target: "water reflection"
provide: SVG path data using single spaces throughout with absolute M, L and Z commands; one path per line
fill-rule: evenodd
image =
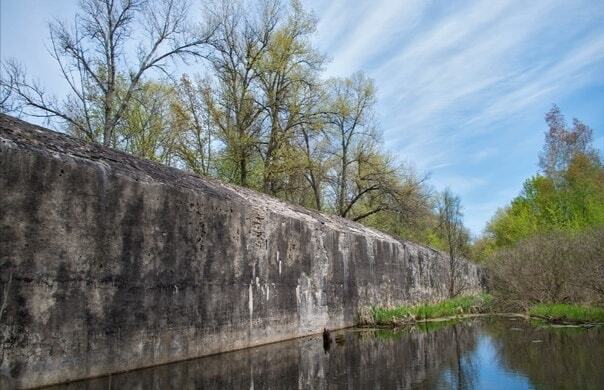
M 540 327 L 531 325 L 524 320 L 493 318 L 483 318 L 454 323 L 432 323 L 398 331 L 384 330 L 349 330 L 331 333 L 329 342 L 321 335 L 310 337 L 117 375 L 52 387 L 56 390 L 103 389 L 296 389 L 451 389 L 570 388 L 599 389 L 604 388 L 604 328 L 583 329 Z
M 515 321 L 523 331 L 510 331 L 509 321 L 489 321 L 484 327 L 500 361 L 501 366 L 510 372 L 521 373 L 529 378 L 532 385 L 537 389 L 604 389 L 604 327 L 588 328 L 528 326 L 525 321 Z

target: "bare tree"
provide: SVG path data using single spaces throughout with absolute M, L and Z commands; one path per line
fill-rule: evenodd
M 327 120 L 331 128 L 330 132 L 333 138 L 333 156 L 338 162 L 338 167 L 333 170 L 330 179 L 335 197 L 335 208 L 339 216 L 346 217 L 354 205 L 363 194 L 351 195 L 351 177 L 354 169 L 354 165 L 363 154 L 363 150 L 372 147 L 377 143 L 378 139 L 376 127 L 373 121 L 373 111 L 375 103 L 375 88 L 372 81 L 361 73 L 357 73 L 348 79 L 335 79 L 330 82 L 329 89 L 329 98 Z
M 524 240 L 512 247 L 503 248 L 494 253 L 487 263 L 491 288 L 498 299 L 512 310 L 525 309 L 537 303 L 548 303 L 571 302 L 597 306 L 604 304 L 604 263 L 601 256 L 604 251 L 604 229 L 600 227 L 578 233 L 571 233 L 556 231 L 538 234 Z
M 214 140 L 215 130 L 211 122 L 210 114 L 204 97 L 208 96 L 211 92 L 207 80 L 199 79 L 193 82 L 187 75 L 183 75 L 177 87 L 179 104 L 175 107 L 178 123 L 177 127 L 183 128 L 182 136 L 179 143 L 178 153 L 187 168 L 198 174 L 205 175 L 209 175 L 212 169 L 213 155 L 213 149 L 212 145 Z
M 448 255 L 448 289 L 449 297 L 454 297 L 460 294 L 466 287 L 462 277 L 464 270 L 465 262 L 462 257 L 469 240 L 469 236 L 463 225 L 460 198 L 452 193 L 448 188 L 440 196 L 437 203 L 439 222 L 439 231 L 446 244 Z
M 14 102 L 14 88 L 17 81 L 21 76 L 22 70 L 15 61 L 10 60 L 4 63 L 0 63 L 0 113 L 10 113 L 15 111 Z
M 187 18 L 190 7 L 189 0 L 80 0 L 80 12 L 76 14 L 73 26 L 69 27 L 63 22 L 57 21 L 50 24 L 50 49 L 70 90 L 69 96 L 62 102 L 47 94 L 39 84 L 27 80 L 16 72 L 12 73 L 17 81 L 12 89 L 21 110 L 28 115 L 46 118 L 58 118 L 66 123 L 72 132 L 89 140 L 102 142 L 104 146 L 116 145 L 115 131 L 145 75 L 152 70 L 166 73 L 169 60 L 180 59 L 185 60 L 206 55 L 204 51 L 214 31 L 212 27 L 192 27 Z M 129 61 L 127 52 L 136 46 L 136 60 Z

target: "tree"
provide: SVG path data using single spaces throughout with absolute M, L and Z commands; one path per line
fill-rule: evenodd
M 0 113 L 10 113 L 15 111 L 14 102 L 14 88 L 16 83 L 21 77 L 22 70 L 14 60 L 8 60 L 10 61 L 0 63 Z
M 598 152 L 592 147 L 592 130 L 575 118 L 572 130 L 568 129 L 563 116 L 556 105 L 546 116 L 549 129 L 545 136 L 544 150 L 540 157 L 541 173 L 525 181 L 522 192 L 505 208 L 499 211 L 488 224 L 487 231 L 493 238 L 497 247 L 511 246 L 522 240 L 540 234 L 557 231 L 580 232 L 590 227 L 604 224 L 604 168 L 598 156 Z
M 285 189 L 289 167 L 287 155 L 292 153 L 290 149 L 296 132 L 300 132 L 301 126 L 308 125 L 317 113 L 315 104 L 319 84 L 317 75 L 325 59 L 311 47 L 309 36 L 315 31 L 317 22 L 313 15 L 304 10 L 299 1 L 293 0 L 287 10 L 284 20 L 271 34 L 267 47 L 256 67 L 258 75 L 258 101 L 263 110 L 265 131 L 263 135 L 262 150 L 264 164 L 263 175 L 263 191 L 273 195 Z
M 46 118 L 58 118 L 65 122 L 73 133 L 88 140 L 101 142 L 104 146 L 116 146 L 116 131 L 147 74 L 152 70 L 167 73 L 168 61 L 178 58 L 185 60 L 203 56 L 214 28 L 195 28 L 189 24 L 187 17 L 190 6 L 188 0 L 81 0 L 79 12 L 71 29 L 63 22 L 55 22 L 50 24 L 51 55 L 57 62 L 71 92 L 62 103 L 50 96 L 36 83 L 30 82 L 16 72 L 11 74 L 17 80 L 12 89 L 20 108 L 28 115 Z M 136 60 L 129 59 L 127 51 L 129 47 L 136 47 Z
M 545 142 L 542 153 L 539 158 L 539 165 L 545 175 L 555 180 L 559 179 L 560 173 L 567 169 L 571 161 L 576 155 L 581 154 L 592 157 L 597 157 L 591 145 L 593 137 L 593 130 L 574 117 L 572 128 L 568 128 L 566 121 L 558 106 L 554 105 L 545 116 L 545 120 L 548 125 L 548 130 L 545 134 Z
M 298 148 L 303 151 L 302 173 L 312 192 L 314 204 L 311 206 L 320 211 L 323 209 L 323 196 L 324 186 L 329 168 L 329 139 L 323 127 L 323 121 L 318 118 L 314 118 L 316 119 L 307 124 L 302 125 L 298 134 L 298 138 L 295 142 Z
M 602 252 L 604 248 L 604 229 L 601 227 L 584 231 L 579 234 L 560 231 L 543 232 L 521 241 L 512 247 L 500 248 L 487 263 L 491 282 L 495 294 L 506 303 L 513 306 L 520 306 L 524 309 L 529 306 L 538 303 L 558 303 L 563 302 L 584 303 L 600 305 L 604 302 L 604 266 L 602 260 Z
M 260 141 L 262 107 L 258 102 L 256 87 L 258 82 L 258 65 L 267 50 L 270 40 L 279 20 L 279 3 L 275 1 L 264 1 L 257 11 L 244 7 L 241 3 L 223 0 L 215 7 L 207 10 L 211 17 L 219 21 L 216 33 L 212 42 L 213 50 L 209 58 L 214 74 L 214 83 L 205 97 L 211 120 L 218 130 L 218 134 L 225 147 L 222 156 L 226 164 L 225 174 L 230 181 L 243 186 L 249 186 L 249 175 L 253 159 L 257 155 Z
M 145 82 L 140 85 L 123 115 L 123 119 L 116 129 L 116 142 L 120 149 L 139 157 L 159 162 L 168 165 L 176 165 L 178 157 L 179 145 L 186 129 L 177 121 L 178 108 L 177 94 L 173 85 L 159 82 Z
M 331 152 L 335 161 L 334 169 L 330 172 L 330 182 L 335 203 L 334 208 L 338 215 L 346 217 L 356 203 L 367 193 L 378 188 L 373 186 L 361 189 L 355 193 L 352 192 L 354 165 L 367 155 L 366 151 L 372 149 L 378 141 L 377 130 L 373 120 L 373 111 L 375 103 L 375 88 L 373 82 L 361 73 L 356 73 L 351 78 L 330 80 L 328 95 L 327 122 L 330 127 L 330 133 L 332 148 Z
M 444 239 L 448 254 L 448 289 L 449 297 L 454 297 L 460 294 L 466 287 L 462 277 L 463 273 L 464 261 L 462 257 L 468 247 L 469 239 L 469 235 L 463 224 L 460 198 L 452 193 L 449 189 L 445 189 L 439 198 L 437 207 L 438 211 L 439 223 L 438 227 L 442 238 Z
M 211 120 L 206 97 L 211 93 L 208 83 L 204 80 L 191 81 L 187 75 L 183 75 L 177 87 L 177 103 L 174 108 L 176 122 L 174 127 L 182 129 L 178 147 L 178 154 L 186 167 L 197 174 L 210 175 L 214 167 L 213 144 L 216 132 Z
M 63 129 L 79 137 L 123 150 L 138 156 L 266 192 L 290 202 L 332 213 L 397 234 L 424 240 L 434 226 L 435 217 L 422 178 L 384 151 L 374 113 L 376 97 L 373 81 L 360 72 L 348 78 L 324 80 L 321 73 L 325 58 L 310 43 L 318 20 L 296 0 L 262 0 L 257 2 L 213 0 L 204 7 L 206 24 L 195 27 L 188 22 L 189 0 L 82 0 L 73 25 L 57 22 L 50 24 L 51 54 L 56 60 L 70 91 L 64 99 L 56 99 L 35 82 L 28 80 L 22 67 L 14 61 L 5 61 L 0 86 L 0 108 L 64 122 Z M 168 70 L 171 59 L 193 60 L 204 58 L 204 73 L 177 78 Z
M 374 119 L 375 91 L 373 81 L 361 73 L 356 73 L 351 78 L 331 80 L 328 86 L 327 106 L 325 112 L 327 130 L 330 146 L 331 162 L 326 174 L 330 189 L 331 206 L 339 216 L 359 221 L 384 211 L 396 212 L 404 214 L 412 209 L 411 205 L 421 191 L 421 180 L 417 180 L 403 165 L 395 163 L 393 158 L 380 151 L 380 135 Z

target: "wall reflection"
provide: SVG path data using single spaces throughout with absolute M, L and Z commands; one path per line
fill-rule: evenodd
M 103 389 L 223 389 L 227 388 L 264 389 L 409 389 L 460 389 L 485 388 L 494 383 L 513 385 L 517 387 L 555 388 L 604 388 L 604 360 L 601 356 L 604 346 L 604 329 L 541 328 L 532 326 L 525 321 L 495 318 L 482 318 L 452 323 L 433 323 L 400 330 L 366 330 L 354 329 L 331 333 L 327 348 L 323 335 L 309 337 L 116 375 L 52 387 L 56 390 Z

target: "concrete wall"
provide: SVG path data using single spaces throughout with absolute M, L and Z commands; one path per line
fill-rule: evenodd
M 359 306 L 391 305 L 445 298 L 447 274 L 444 255 L 432 249 L 399 240 L 354 223 L 287 204 L 270 197 L 146 161 L 52 132 L 6 116 L 0 116 L 0 277 L 1 373 L 18 387 L 30 387 L 144 367 L 316 333 L 324 327 L 339 328 L 354 325 Z M 481 271 L 468 263 L 464 277 L 472 290 L 480 289 Z

